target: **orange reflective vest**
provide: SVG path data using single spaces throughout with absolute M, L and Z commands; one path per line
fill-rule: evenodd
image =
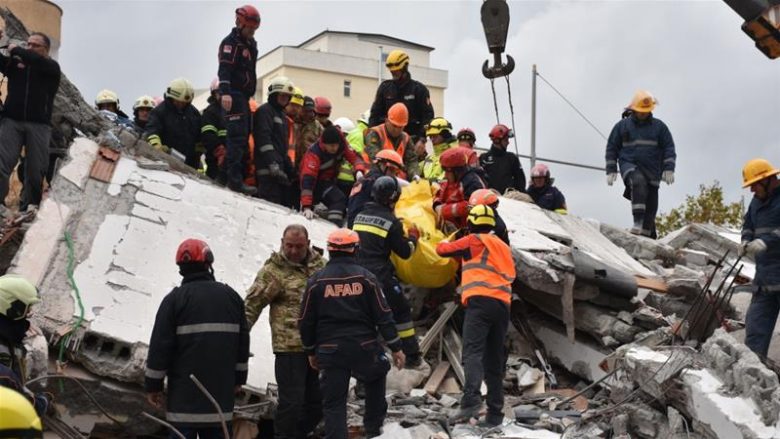
M 388 149 L 395 150 L 402 157 L 404 157 L 405 149 L 409 142 L 410 138 L 408 134 L 404 132 L 401 133 L 401 139 L 397 146 L 392 142 L 386 130 L 385 124 L 381 124 L 370 128 L 370 130 L 376 132 L 379 136 L 382 142 L 382 149 Z M 363 154 L 365 163 L 371 163 L 364 148 Z
M 484 296 L 494 298 L 502 301 L 509 305 L 511 301 L 511 286 L 516 274 L 514 262 L 510 247 L 494 234 L 472 234 L 470 238 L 479 240 L 484 247 L 480 254 L 472 254 L 471 260 L 463 261 L 461 279 L 461 302 L 466 307 L 468 299 L 473 296 Z
M 295 163 L 296 158 L 295 143 L 295 122 L 291 117 L 287 116 L 288 126 L 288 156 L 291 161 L 291 163 Z

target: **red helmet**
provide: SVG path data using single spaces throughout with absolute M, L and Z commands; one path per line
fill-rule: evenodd
M 359 236 L 357 232 L 346 228 L 339 228 L 329 234 L 327 240 L 327 247 L 328 251 L 352 253 L 356 250 L 359 244 Z
M 498 141 L 502 140 L 506 138 L 514 138 L 514 133 L 510 128 L 505 125 L 501 124 L 496 124 L 490 131 L 489 135 L 490 139 L 494 141 Z
M 468 162 L 468 158 L 470 150 L 468 148 L 460 147 L 448 148 L 443 152 L 440 158 L 440 164 L 442 168 L 447 169 L 467 167 Z
M 375 159 L 375 163 L 382 163 L 382 162 L 391 164 L 400 169 L 404 168 L 403 160 L 400 154 L 396 151 L 392 149 L 383 149 L 376 154 Z
M 315 107 L 314 108 L 316 114 L 329 117 L 331 113 L 332 105 L 330 101 L 325 97 L 318 96 L 314 98 Z
M 236 16 L 236 24 L 240 27 L 251 27 L 257 29 L 260 25 L 261 19 L 259 11 L 253 6 L 249 5 L 245 5 L 240 7 L 235 10 Z
M 199 263 L 212 264 L 214 260 L 213 254 L 207 243 L 201 240 L 189 238 L 183 241 L 179 246 L 176 255 L 176 264 L 193 263 Z
M 531 178 L 542 177 L 546 178 L 550 178 L 550 171 L 548 167 L 546 165 L 542 164 L 536 164 L 531 170 Z
M 458 131 L 457 136 L 456 136 L 458 141 L 465 141 L 473 143 L 476 142 L 476 136 L 474 131 L 470 128 L 462 128 L 462 129 Z
M 490 189 L 478 189 L 472 193 L 469 199 L 469 205 L 474 206 L 482 204 L 492 207 L 499 202 L 498 195 L 494 190 Z

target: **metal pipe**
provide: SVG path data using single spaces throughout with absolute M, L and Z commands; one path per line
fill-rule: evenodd
M 206 397 L 207 397 L 217 411 L 219 416 L 224 436 L 225 439 L 231 439 L 228 430 L 227 425 L 224 414 L 216 400 L 197 378 L 194 374 L 190 374 L 189 377 Z
M 532 91 L 531 114 L 531 122 L 530 145 L 530 159 L 531 167 L 535 166 L 536 158 L 536 103 L 537 81 L 537 67 L 535 63 L 532 67 Z M 546 160 L 550 163 L 554 161 Z

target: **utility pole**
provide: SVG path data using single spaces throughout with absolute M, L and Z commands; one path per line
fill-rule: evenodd
M 530 159 L 531 167 L 535 166 L 536 158 L 536 112 L 537 70 L 536 64 L 533 64 L 532 71 L 532 87 L 531 118 Z

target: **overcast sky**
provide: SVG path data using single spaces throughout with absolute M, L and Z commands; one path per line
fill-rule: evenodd
M 780 61 L 767 60 L 740 29 L 742 19 L 721 1 L 623 1 L 543 2 L 510 1 L 511 20 L 507 51 L 516 60 L 517 68 L 510 78 L 520 153 L 530 153 L 531 65 L 537 63 L 539 72 L 574 103 L 607 136 L 636 89 L 645 88 L 654 93 L 660 102 L 654 114 L 668 124 L 677 146 L 677 180 L 673 186 L 661 188 L 661 211 L 677 206 L 701 184 L 720 180 L 730 202 L 750 193 L 741 189 L 741 166 L 752 157 L 764 157 L 780 165 L 780 138 L 778 132 L 780 109 Z M 206 87 L 216 73 L 216 47 L 232 27 L 235 8 L 244 3 L 229 1 L 94 1 L 54 0 L 63 8 L 62 41 L 59 58 L 64 72 L 80 89 L 89 103 L 101 88 L 116 90 L 126 112 L 139 94 L 161 95 L 170 80 L 181 75 L 190 78 L 197 88 Z M 496 121 L 489 81 L 481 76 L 481 65 L 489 56 L 479 16 L 481 1 L 353 1 L 256 1 L 263 22 L 256 35 L 261 54 L 281 45 L 296 45 L 327 28 L 333 30 L 380 33 L 432 46 L 431 67 L 449 70 L 449 86 L 445 95 L 445 116 L 458 128 L 468 125 L 477 131 L 479 145 L 488 146 L 487 132 Z M 603 166 L 605 141 L 540 80 L 538 88 L 537 152 L 539 156 Z M 604 173 L 551 164 L 557 186 L 565 193 L 571 213 L 623 226 L 630 225 L 630 206 L 621 196 L 622 184 L 607 188 Z M 501 122 L 511 124 L 505 82 L 496 82 Z

